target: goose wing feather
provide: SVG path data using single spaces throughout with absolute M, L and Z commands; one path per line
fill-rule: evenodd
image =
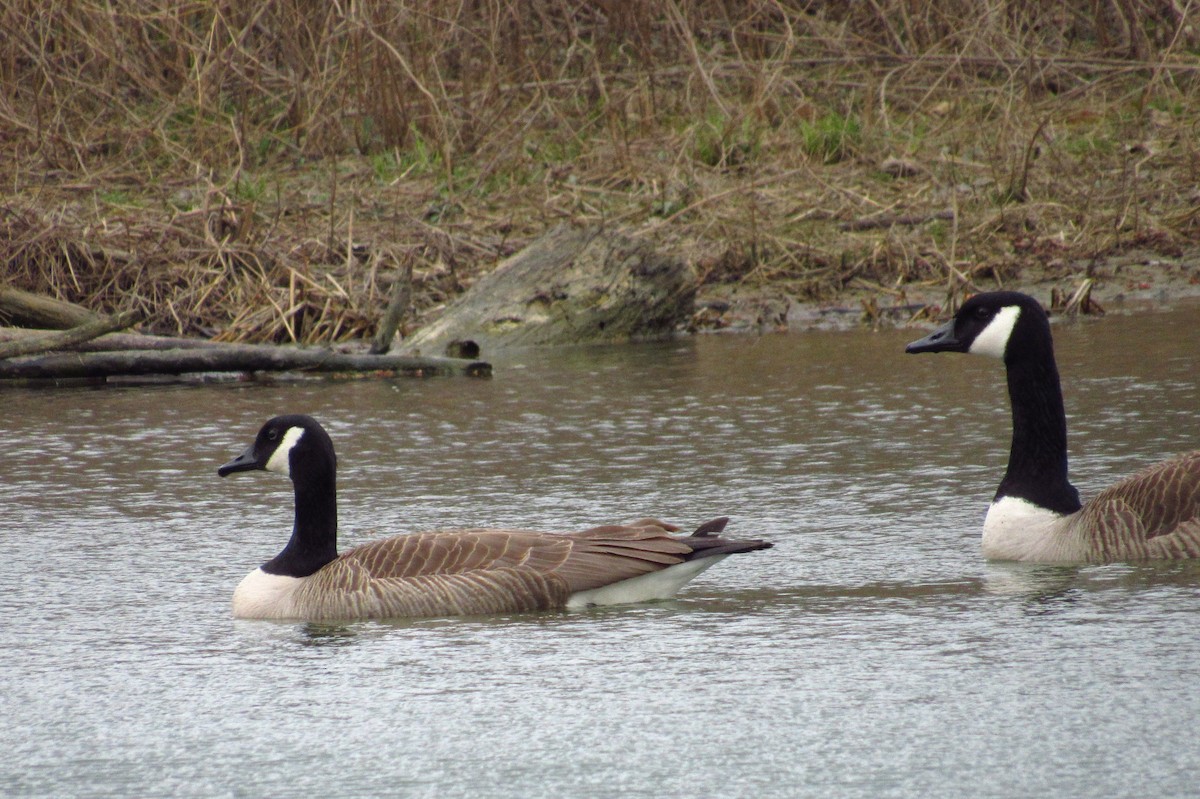
M 694 548 L 669 532 L 677 527 L 645 519 L 630 525 L 606 525 L 575 533 L 560 534 L 486 528 L 409 534 L 377 540 L 349 550 L 312 576 L 294 598 L 309 618 L 319 618 L 468 615 L 516 612 L 562 607 L 572 593 L 600 587 L 658 570 L 687 560 Z
M 1076 529 L 1088 531 L 1098 560 L 1150 558 L 1185 558 L 1200 557 L 1200 452 L 1193 452 L 1150 467 L 1105 489 L 1082 508 L 1075 520 Z
M 572 593 L 596 588 L 656 571 L 688 560 L 693 550 L 685 539 L 671 535 L 669 531 L 679 528 L 650 520 L 645 520 L 629 525 L 611 525 L 593 528 L 567 536 L 573 544 L 569 556 L 554 572 L 566 582 Z
M 339 559 L 358 562 L 373 578 L 409 578 L 423 576 L 462 573 L 474 570 L 526 566 L 541 571 L 547 571 L 567 558 L 571 542 L 562 536 L 515 530 L 477 528 L 475 529 L 436 531 L 395 536 L 370 542 L 347 551 Z
M 297 592 L 295 599 L 302 617 L 312 619 L 419 617 L 458 615 L 478 615 L 539 610 L 563 606 L 569 593 L 561 581 L 530 568 L 504 566 L 492 569 L 476 569 L 455 573 L 423 574 L 405 577 L 375 577 L 357 560 L 339 558 L 312 576 Z

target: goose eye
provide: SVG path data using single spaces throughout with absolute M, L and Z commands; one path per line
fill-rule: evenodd
M 986 319 L 992 315 L 991 311 L 992 310 L 985 306 L 981 306 L 975 310 L 975 314 L 976 318 L 981 319 Z
M 278 431 L 275 429 L 271 429 L 267 431 L 267 438 L 271 441 L 275 441 L 278 437 Z

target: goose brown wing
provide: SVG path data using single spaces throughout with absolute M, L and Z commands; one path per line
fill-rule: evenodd
M 1152 466 L 1114 485 L 1098 494 L 1095 501 L 1120 500 L 1140 517 L 1147 539 L 1167 534 L 1183 523 L 1200 517 L 1200 452 L 1193 452 Z
M 602 526 L 576 534 L 554 534 L 488 529 L 429 532 L 382 539 L 351 549 L 310 577 L 294 598 L 302 616 L 309 619 L 419 617 L 520 612 L 563 607 L 571 593 L 653 571 L 682 561 L 691 548 L 671 536 L 663 525 Z
M 596 588 L 666 568 L 689 559 L 693 551 L 687 540 L 669 533 L 678 527 L 647 519 L 628 525 L 611 525 L 596 527 L 566 537 L 573 543 L 568 558 L 554 573 L 566 581 L 571 593 Z
M 684 540 L 669 533 L 677 527 L 652 520 L 644 520 L 628 525 L 605 525 L 574 533 L 560 534 L 498 529 L 478 529 L 429 532 L 397 536 L 371 542 L 347 551 L 338 560 L 357 563 L 373 579 L 408 579 L 504 568 L 523 569 L 561 577 L 575 590 L 606 584 L 682 562 L 693 550 Z
M 565 537 L 525 531 L 479 528 L 475 529 L 426 532 L 396 536 L 371 542 L 347 551 L 339 559 L 356 561 L 375 579 L 421 577 L 509 567 L 526 567 L 545 572 L 562 563 L 568 555 L 571 545 Z
M 454 613 L 511 611 L 561 606 L 572 592 L 596 588 L 683 562 L 693 550 L 684 540 L 669 533 L 679 528 L 648 518 L 628 525 L 603 525 L 575 533 L 559 534 L 497 529 L 456 530 L 411 534 L 378 540 L 347 551 L 338 559 L 340 580 L 353 580 L 353 591 L 360 591 L 363 579 L 379 583 L 389 598 L 403 596 L 405 607 L 417 602 L 423 610 L 403 615 L 441 615 L 422 603 L 429 598 L 443 612 L 452 605 Z M 481 609 L 479 603 L 490 603 L 495 596 L 501 599 L 504 607 Z M 474 609 L 467 611 L 456 609 L 469 605 Z
M 1084 529 L 1092 531 L 1093 543 L 1101 560 L 1136 558 L 1183 558 L 1200 557 L 1200 452 L 1193 452 L 1150 467 L 1102 491 L 1081 510 L 1077 523 Z
M 771 546 L 759 541 L 735 542 L 715 536 L 723 522 L 708 523 L 689 538 L 670 535 L 677 527 L 648 519 L 628 525 L 605 525 L 575 533 L 559 534 L 497 529 L 480 529 L 419 533 L 382 539 L 351 549 L 310 577 L 296 598 L 307 618 L 402 617 L 490 614 L 564 607 L 569 595 L 663 569 L 689 559 L 694 553 L 722 554 Z M 711 549 L 717 543 L 729 545 L 730 549 Z
M 371 574 L 363 563 L 354 558 L 339 558 L 311 576 L 297 592 L 295 598 L 301 617 L 314 620 L 354 618 L 407 618 L 523 612 L 563 607 L 569 594 L 563 581 L 528 567 L 501 566 L 488 569 L 476 568 L 457 573 L 442 572 L 401 577 L 378 577 Z

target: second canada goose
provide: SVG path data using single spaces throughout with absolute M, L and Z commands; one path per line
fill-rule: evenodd
M 964 352 L 1001 358 L 1006 365 L 1013 424 L 1009 465 L 984 522 L 982 546 L 986 558 L 1053 563 L 1097 563 L 1132 560 L 1189 558 L 1200 557 L 1200 452 L 1189 453 L 1150 467 L 1104 490 L 1084 505 L 1068 477 L 1066 418 L 1048 318 L 1040 304 L 1028 295 L 1008 291 L 977 294 L 966 301 L 951 321 L 905 348 L 907 353 Z
M 305 415 L 284 415 L 267 421 L 250 447 L 218 470 L 218 475 L 261 469 L 289 475 L 294 485 L 295 517 L 291 538 L 281 552 L 245 577 L 234 591 L 233 610 L 235 617 L 316 620 L 473 615 L 636 602 L 670 597 L 688 581 L 729 554 L 770 548 L 773 544 L 760 540 L 733 540 L 719 536 L 728 519 L 713 519 L 688 536 L 670 535 L 680 528 L 650 519 L 626 525 L 608 525 L 568 534 L 499 529 L 470 529 L 416 533 L 377 540 L 337 554 L 336 459 L 331 439 L 319 423 Z

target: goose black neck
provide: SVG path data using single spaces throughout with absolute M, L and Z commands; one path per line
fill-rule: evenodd
M 1021 498 L 1041 507 L 1063 514 L 1073 513 L 1081 507 L 1077 490 L 1068 481 L 1068 465 L 1066 419 L 1059 375 L 1051 346 L 1048 342 L 1020 359 L 1007 362 L 1007 379 L 1012 411 L 1013 432 L 1008 469 L 996 493 L 996 501 L 1005 496 Z
M 299 473 L 293 470 L 295 502 L 295 517 L 293 531 L 287 545 L 277 556 L 263 565 L 263 570 L 269 573 L 297 577 L 305 577 L 315 572 L 337 557 L 337 526 L 335 469 L 331 464 L 325 465 L 318 464 Z

